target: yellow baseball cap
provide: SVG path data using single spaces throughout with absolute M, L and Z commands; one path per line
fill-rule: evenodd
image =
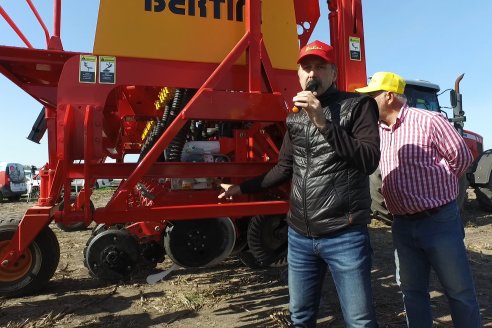
M 385 91 L 392 92 L 400 94 L 404 94 L 404 91 L 406 83 L 402 77 L 396 74 L 389 72 L 376 72 L 371 78 L 368 86 L 356 89 L 354 90 L 360 93 L 370 93 L 378 91 Z

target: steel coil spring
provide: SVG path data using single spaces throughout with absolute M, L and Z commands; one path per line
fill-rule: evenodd
M 173 140 L 169 145 L 165 152 L 165 160 L 169 162 L 179 162 L 181 159 L 181 155 L 184 145 L 187 140 L 188 134 L 190 131 L 191 122 L 189 120 L 183 127 Z M 167 125 L 170 125 L 192 97 L 195 94 L 196 90 L 192 89 L 178 89 L 175 94 L 175 97 L 173 101 L 169 115 L 167 118 Z
M 179 114 L 196 92 L 194 89 L 176 89 L 173 93 L 173 99 L 167 101 L 163 109 L 162 117 L 153 125 L 152 130 L 148 133 L 142 148 L 138 161 L 140 162 L 143 158 L 151 149 L 164 132 Z M 167 188 L 154 179 L 150 179 L 142 178 L 134 189 L 135 194 L 139 195 L 138 202 L 141 206 L 153 206 L 155 197 Z M 190 133 L 190 126 L 191 122 L 188 122 L 180 131 L 171 142 L 163 154 L 158 158 L 157 162 L 168 161 L 180 161 L 182 151 Z M 162 98 L 159 104 L 163 104 Z

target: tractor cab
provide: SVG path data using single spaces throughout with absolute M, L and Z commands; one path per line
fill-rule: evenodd
M 406 80 L 406 86 L 404 92 L 407 98 L 407 102 L 410 107 L 420 108 L 432 111 L 440 111 L 440 107 L 437 94 L 440 90 L 440 87 L 437 85 L 426 81 L 418 80 Z

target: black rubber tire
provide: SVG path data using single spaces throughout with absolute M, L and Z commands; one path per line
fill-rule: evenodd
M 261 267 L 271 266 L 274 263 L 286 261 L 287 251 L 287 223 L 284 215 L 280 215 L 264 216 L 260 215 L 252 218 L 249 224 L 247 237 L 249 250 Z
M 59 262 L 60 256 L 60 250 L 58 241 L 56 236 L 50 228 L 45 226 L 25 251 L 26 255 L 31 257 L 31 262 L 29 268 L 20 278 L 16 279 L 13 276 L 11 281 L 8 277 L 9 272 L 0 266 L 0 296 L 15 297 L 31 294 L 46 286 L 47 282 L 53 277 Z M 15 219 L 0 219 L 0 243 L 9 241 L 12 237 L 17 229 L 20 221 Z
M 90 224 L 90 221 L 89 223 L 83 222 L 76 222 L 71 224 L 67 224 L 56 222 L 57 227 L 66 232 L 70 232 L 81 231 L 86 230 Z M 60 204 L 59 209 L 61 211 L 63 211 L 64 207 L 64 200 L 62 200 Z M 91 212 L 95 212 L 95 207 L 92 201 L 90 201 Z M 75 198 L 76 197 L 72 196 L 70 198 L 70 202 L 73 203 L 75 202 Z
M 392 225 L 393 217 L 386 207 L 383 196 L 381 192 L 382 180 L 381 173 L 378 167 L 375 172 L 369 176 L 371 201 L 371 205 L 372 217 L 388 225 Z
M 489 177 L 489 182 L 487 185 L 483 186 L 479 186 L 475 187 L 475 193 L 480 206 L 483 210 L 490 212 L 492 212 L 492 173 L 490 179 Z

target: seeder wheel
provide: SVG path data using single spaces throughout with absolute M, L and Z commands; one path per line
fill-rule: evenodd
M 165 254 L 162 237 L 159 241 L 148 239 L 142 239 L 138 240 L 139 250 L 139 261 L 138 265 L 139 269 L 144 270 L 150 270 L 155 268 L 157 264 L 163 262 L 165 258 Z M 108 225 L 104 224 L 99 224 L 93 228 L 92 233 L 92 238 L 99 234 L 108 230 L 114 230 L 125 229 L 125 225 L 123 224 Z
M 140 255 L 141 253 L 140 260 L 141 264 L 140 265 L 142 269 L 149 270 L 154 269 L 157 265 L 159 263 L 163 262 L 165 257 L 165 253 L 164 248 L 162 241 L 158 242 L 153 240 L 147 240 L 149 241 L 140 242 Z
M 70 232 L 81 231 L 85 230 L 90 224 L 92 222 L 87 222 L 81 221 L 83 222 L 76 222 L 68 224 L 63 223 L 59 222 L 56 223 L 57 227 L 66 232 Z M 65 204 L 64 200 L 62 200 L 59 206 L 59 211 L 63 211 Z M 90 208 L 92 213 L 94 213 L 95 209 L 95 207 L 92 201 L 90 201 Z M 70 198 L 70 204 L 74 203 L 76 199 L 76 197 L 72 196 Z M 83 211 L 84 207 L 84 206 L 80 207 Z
M 29 294 L 45 286 L 48 281 L 53 277 L 59 262 L 60 254 L 60 250 L 58 241 L 54 233 L 49 227 L 45 227 L 38 235 L 27 249 L 21 255 L 14 266 L 6 267 L 0 266 L 0 296 L 20 296 Z M 6 220 L 0 219 L 0 252 L 7 246 L 18 227 L 20 221 L 14 219 Z
M 272 266 L 280 266 L 286 263 L 287 253 L 287 235 L 288 227 L 285 215 L 276 215 L 266 216 L 260 215 L 252 218 L 249 224 L 247 238 L 249 251 L 257 261 L 257 265 L 261 267 Z
M 130 279 L 138 269 L 139 251 L 139 246 L 135 237 L 130 234 L 126 229 L 109 229 L 99 233 L 93 237 L 90 238 L 84 251 L 84 265 L 88 268 L 91 275 L 102 280 L 112 282 L 124 281 Z
M 183 267 L 201 267 L 210 266 L 218 263 L 230 255 L 235 243 L 236 237 L 236 233 L 234 225 L 230 218 L 215 218 L 213 219 L 206 219 L 175 221 L 167 227 L 164 239 L 164 245 L 166 253 L 172 260 L 175 263 Z

